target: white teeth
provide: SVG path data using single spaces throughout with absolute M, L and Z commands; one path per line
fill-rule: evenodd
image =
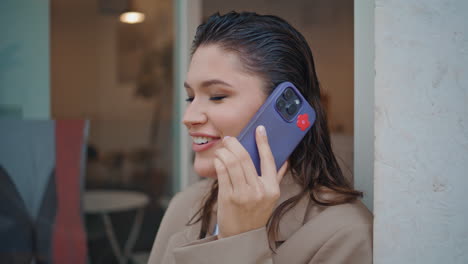
M 212 140 L 211 138 L 205 137 L 191 137 L 193 138 L 193 142 L 196 144 L 205 144 Z

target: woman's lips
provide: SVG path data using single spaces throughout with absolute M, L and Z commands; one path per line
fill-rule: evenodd
M 221 140 L 219 139 L 213 139 L 207 143 L 203 144 L 197 144 L 193 142 L 192 144 L 192 148 L 194 152 L 199 152 L 207 150 L 213 146 Z

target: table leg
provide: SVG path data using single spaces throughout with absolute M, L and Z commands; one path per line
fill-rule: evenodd
M 141 228 L 142 223 L 144 214 L 144 208 L 138 208 L 136 214 L 127 240 L 124 245 L 123 253 L 119 246 L 118 241 L 116 238 L 113 226 L 109 216 L 105 213 L 101 214 L 104 224 L 105 230 L 110 242 L 112 250 L 114 254 L 118 260 L 119 264 L 126 264 L 128 260 L 131 256 L 132 251 Z
M 139 208 L 137 211 L 129 236 L 124 246 L 124 256 L 126 256 L 126 258 L 130 258 L 132 253 L 133 248 L 139 235 L 143 220 L 144 212 L 144 208 Z
M 125 264 L 126 260 L 122 253 L 122 252 L 118 244 L 118 241 L 115 236 L 113 226 L 111 221 L 110 218 L 107 213 L 102 213 L 101 215 L 103 219 L 105 230 L 110 242 L 112 250 L 115 256 L 120 264 Z

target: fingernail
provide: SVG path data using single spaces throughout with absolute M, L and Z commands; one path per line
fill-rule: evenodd
M 258 125 L 258 133 L 263 136 L 266 136 L 266 131 L 264 126 L 260 125 L 259 127 Z
M 226 140 L 231 137 L 229 136 L 225 136 L 223 139 L 224 142 Z

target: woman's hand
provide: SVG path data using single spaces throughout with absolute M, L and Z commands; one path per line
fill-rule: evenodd
M 260 156 L 262 177 L 259 177 L 249 154 L 236 138 L 232 137 L 227 137 L 223 139 L 224 147 L 217 150 L 214 162 L 218 180 L 219 187 L 218 196 L 218 207 L 217 218 L 219 230 L 218 238 L 223 238 L 235 235 L 265 226 L 272 213 L 280 194 L 280 190 L 279 185 L 287 169 L 287 162 L 284 163 L 277 173 L 276 168 L 275 161 L 268 143 L 266 132 L 264 126 L 259 126 L 256 130 L 256 140 Z

